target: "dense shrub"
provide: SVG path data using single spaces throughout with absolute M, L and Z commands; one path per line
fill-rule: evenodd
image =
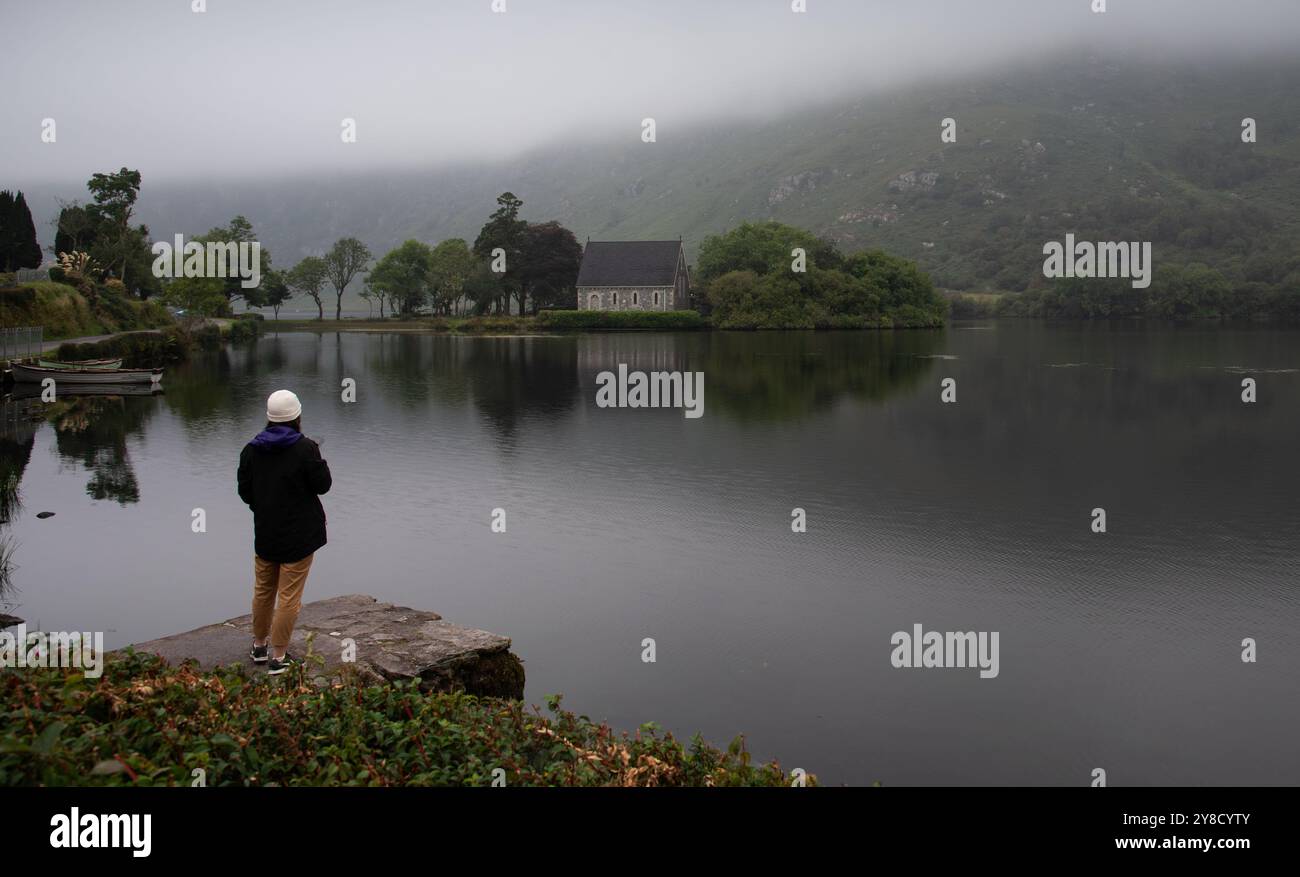
M 630 737 L 560 709 L 557 697 L 548 704 L 550 716 L 539 714 L 514 701 L 420 692 L 417 683 L 366 687 L 349 677 L 324 687 L 313 685 L 301 667 L 282 677 L 248 676 L 238 667 L 206 674 L 187 664 L 173 669 L 153 655 L 126 653 L 108 661 L 103 676 L 94 681 L 73 670 L 31 669 L 0 671 L 0 785 L 190 785 L 194 769 L 204 769 L 210 785 L 490 785 L 494 768 L 503 768 L 511 786 L 784 786 L 790 782 L 776 764 L 753 765 L 739 738 L 724 753 L 695 738 L 689 749 L 649 724 Z
M 159 332 L 139 332 L 122 334 L 99 342 L 61 344 L 57 350 L 57 358 L 64 361 L 123 357 L 125 368 L 147 368 L 158 367 L 170 362 L 183 361 L 187 356 L 191 341 L 179 328 L 173 327 Z
M 696 271 L 697 282 L 706 285 L 714 279 L 735 271 L 750 271 L 759 276 L 790 271 L 791 249 L 799 246 L 805 250 L 810 268 L 814 267 L 835 270 L 843 266 L 843 257 L 832 243 L 818 238 L 810 232 L 774 221 L 758 223 L 745 223 L 723 234 L 708 236 L 701 242 Z
M 230 343 L 242 343 L 256 339 L 261 331 L 261 325 L 259 321 L 250 319 L 236 319 L 230 323 L 227 336 Z
M 166 364 L 185 360 L 194 348 L 209 351 L 220 349 L 223 339 L 221 328 L 216 324 L 205 323 L 200 325 L 173 325 L 159 331 L 143 331 L 120 334 L 102 341 L 86 343 L 65 343 L 59 346 L 57 355 L 60 360 L 78 360 L 123 357 L 124 367 L 133 368 L 159 367 Z M 252 335 L 242 335 L 236 340 L 244 340 L 257 335 L 257 324 L 252 322 L 243 323 L 241 331 Z
M 96 298 L 95 307 L 105 323 L 119 329 L 127 330 L 141 328 L 138 324 L 138 302 L 130 301 L 121 293 L 105 287 Z
M 443 317 L 431 317 L 428 326 L 435 331 L 451 331 L 475 334 L 492 333 L 511 333 L 528 330 L 533 326 L 530 318 L 518 316 L 476 316 L 450 321 Z
M 819 240 L 806 231 L 773 222 L 745 224 L 725 234 L 709 237 L 701 245 L 699 277 L 703 284 L 703 296 L 714 326 L 727 329 L 798 329 L 942 326 L 948 306 L 937 294 L 929 277 L 914 263 L 877 250 L 843 256 L 831 242 Z M 800 264 L 795 265 L 795 253 L 801 249 Z
M 559 331 L 578 330 L 654 330 L 668 331 L 701 329 L 707 327 L 707 321 L 696 311 L 596 311 L 554 310 L 541 312 L 538 317 L 539 326 L 546 329 Z
M 30 287 L 6 287 L 0 289 L 0 308 L 27 308 L 33 305 L 36 299 L 36 291 Z

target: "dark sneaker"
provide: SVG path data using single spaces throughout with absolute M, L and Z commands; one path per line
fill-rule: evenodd
M 292 655 L 287 652 L 282 658 L 278 660 L 274 658 L 269 659 L 268 675 L 280 675 L 299 663 Z
M 255 644 L 251 647 L 250 656 L 254 663 L 262 664 L 268 662 L 268 645 L 263 645 L 259 646 Z

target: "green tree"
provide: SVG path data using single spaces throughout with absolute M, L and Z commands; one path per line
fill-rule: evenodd
M 876 250 L 844 258 L 830 243 L 820 241 L 805 231 L 776 223 L 746 224 L 728 233 L 708 238 L 701 247 L 701 276 L 710 278 L 704 285 L 705 305 L 710 309 L 716 325 L 725 328 L 861 328 L 885 325 L 921 326 L 942 324 L 947 307 L 927 275 L 914 263 Z M 791 250 L 797 247 L 805 249 L 804 270 L 797 270 Z
M 274 317 L 277 321 L 279 309 L 293 296 L 293 292 L 289 286 L 285 272 L 270 270 L 262 276 L 259 286 L 254 290 L 245 290 L 245 299 L 251 306 L 260 307 L 271 307 Z M 251 293 L 255 293 L 255 297 L 250 297 Z
M 22 268 L 38 268 L 42 261 L 42 255 L 31 214 L 21 190 L 15 195 L 7 190 L 0 192 L 0 266 L 6 273 Z
M 377 302 L 379 307 L 379 319 L 385 319 L 385 309 L 389 302 L 389 297 L 386 291 L 382 288 L 376 287 L 372 285 L 371 279 L 368 277 L 363 283 L 363 287 L 360 297 L 367 301 L 369 314 L 373 315 L 373 307 L 372 302 Z
M 1187 265 L 1164 265 L 1157 269 L 1150 290 L 1150 311 L 1155 316 L 1170 319 L 1184 319 L 1218 317 L 1226 311 L 1232 288 L 1219 272 L 1203 264 L 1195 263 Z
M 833 269 L 842 267 L 843 259 L 832 243 L 820 239 L 804 230 L 773 221 L 759 223 L 746 223 L 721 235 L 708 236 L 701 243 L 697 264 L 697 277 L 699 282 L 706 284 L 715 278 L 733 271 L 750 271 L 760 276 L 773 273 L 790 272 L 793 259 L 792 250 L 800 247 L 806 252 L 806 266 Z
M 210 317 L 230 315 L 231 309 L 220 278 L 197 277 L 191 278 L 181 277 L 170 282 L 162 289 L 162 301 L 169 306 L 185 310 L 187 315 Z
M 542 307 L 576 308 L 575 286 L 582 258 L 582 248 L 571 231 L 554 221 L 527 225 L 521 250 L 517 292 L 520 313 L 524 313 L 526 301 L 531 301 L 534 314 Z
M 324 259 L 313 256 L 304 258 L 285 274 L 286 284 L 292 292 L 300 292 L 311 298 L 318 305 L 318 319 L 323 320 L 322 290 L 328 278 L 328 270 Z
M 497 271 L 499 284 L 506 298 L 518 294 L 521 298 L 520 313 L 524 312 L 522 298 L 526 293 L 521 286 L 520 273 L 524 259 L 523 251 L 527 233 L 527 223 L 518 217 L 523 202 L 510 192 L 505 192 L 497 198 L 498 208 L 491 215 L 481 230 L 473 246 L 473 254 L 493 267 L 498 249 L 505 260 L 505 271 Z
M 486 314 L 494 310 L 500 312 L 502 301 L 506 295 L 501 276 L 492 271 L 488 261 L 479 261 L 468 274 L 463 287 L 465 295 L 472 304 L 475 314 Z
M 447 314 L 460 313 L 462 302 L 465 298 L 465 282 L 475 266 L 475 259 L 465 239 L 455 238 L 442 241 L 433 248 L 429 278 L 429 289 L 435 312 Z
M 733 271 L 716 278 L 708 287 L 708 296 L 713 309 L 713 319 L 719 328 L 752 329 L 809 329 L 817 327 L 819 313 L 813 301 L 802 294 L 799 283 L 791 276 L 772 275 L 761 276 L 752 271 Z
M 96 250 L 91 252 L 102 263 L 115 270 L 118 277 L 127 283 L 126 270 L 132 249 L 137 248 L 144 238 L 139 229 L 133 230 L 130 225 L 141 184 L 141 172 L 123 167 L 118 172 L 109 174 L 95 173 L 86 184 L 95 202 L 85 209 L 98 226 Z
M 424 304 L 428 296 L 428 286 L 432 265 L 433 251 L 427 244 L 414 240 L 407 240 L 403 244 L 387 253 L 372 267 L 366 284 L 372 291 L 377 290 L 387 295 L 401 314 L 408 315 L 416 313 Z
M 323 259 L 328 279 L 335 289 L 336 295 L 336 319 L 341 320 L 341 300 L 345 289 L 355 276 L 363 270 L 372 257 L 370 250 L 359 240 L 353 237 L 348 237 L 337 241 Z
M 149 228 L 145 225 L 139 225 L 129 231 L 122 245 L 124 260 L 121 278 L 126 288 L 144 301 L 161 292 L 161 280 L 153 274 L 152 266 L 155 258 L 151 250 Z
M 226 227 L 214 227 L 205 234 L 192 239 L 200 244 L 215 243 L 253 244 L 257 242 L 252 223 L 242 215 L 236 215 Z M 247 300 L 249 291 L 242 286 L 242 278 L 227 266 L 227 277 L 221 278 L 224 292 L 228 300 L 232 302 L 237 298 L 243 297 Z M 271 270 L 271 255 L 269 250 L 259 245 L 259 273 L 264 278 Z M 249 306 L 257 306 L 250 301 Z
M 55 222 L 55 239 L 52 252 L 57 258 L 60 254 L 77 251 L 89 252 L 94 244 L 98 226 L 97 221 L 86 208 L 74 200 L 69 202 L 60 202 L 60 212 Z
M 853 276 L 869 280 L 881 290 L 881 304 L 886 308 L 898 308 L 906 305 L 923 309 L 940 308 L 944 306 L 929 277 L 916 263 L 878 250 L 874 250 L 849 256 L 843 263 L 845 270 Z

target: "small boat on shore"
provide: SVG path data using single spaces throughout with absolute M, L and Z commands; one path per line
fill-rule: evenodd
M 56 385 L 113 384 L 124 384 L 157 383 L 161 378 L 163 370 L 159 369 L 50 368 L 16 362 L 12 362 L 10 368 L 15 382 L 26 383 L 40 383 L 46 378 L 55 379 Z
M 71 361 L 48 360 L 44 358 L 39 358 L 39 366 L 44 368 L 65 369 L 118 369 L 122 367 L 123 359 L 119 357 L 114 359 L 102 359 Z

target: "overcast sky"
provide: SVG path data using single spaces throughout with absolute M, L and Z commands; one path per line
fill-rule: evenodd
M 807 13 L 792 13 L 790 0 L 505 0 L 506 13 L 494 13 L 489 0 L 208 0 L 206 13 L 191 12 L 191 0 L 0 0 L 0 83 L 0 187 L 87 178 L 91 172 L 126 166 L 141 169 L 146 179 L 244 177 L 283 172 L 392 167 L 505 156 L 570 137 L 637 140 L 642 118 L 655 117 L 660 140 L 697 119 L 778 113 L 798 104 L 848 93 L 865 93 L 920 78 L 950 77 L 971 69 L 1069 45 L 1210 57 L 1226 52 L 1295 51 L 1300 28 L 1300 0 L 1109 0 L 1106 14 L 1093 14 L 1090 0 L 806 0 Z M 342 119 L 356 119 L 357 143 L 340 142 Z M 55 119 L 57 142 L 41 142 L 42 119 Z

